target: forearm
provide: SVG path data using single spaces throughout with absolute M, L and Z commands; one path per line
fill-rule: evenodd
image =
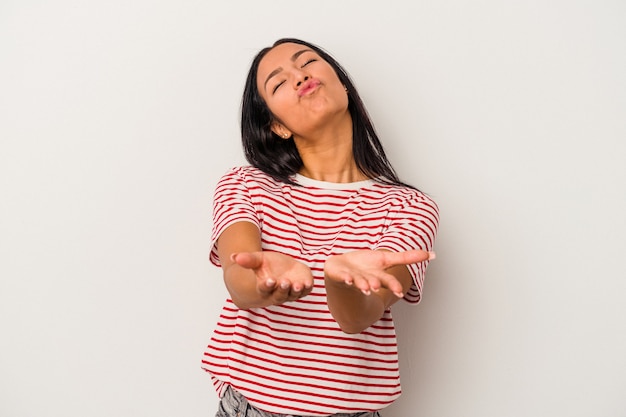
M 427 253 L 420 251 L 393 253 L 385 251 L 356 251 L 329 257 L 324 268 L 328 307 L 333 317 L 344 332 L 349 333 L 358 333 L 364 330 L 380 319 L 386 310 L 401 298 L 408 291 L 412 284 L 412 277 L 406 265 L 408 263 L 424 260 L 428 257 Z
M 225 229 L 217 242 L 217 249 L 222 266 L 224 282 L 232 300 L 238 307 L 243 309 L 267 306 L 268 301 L 263 299 L 262 294 L 258 291 L 257 284 L 257 279 L 253 270 L 238 265 L 233 259 L 234 254 L 241 252 L 248 252 L 261 251 L 260 233 L 258 229 L 254 224 L 247 222 L 237 222 Z
M 350 334 L 359 333 L 369 327 L 381 318 L 386 308 L 387 303 L 385 299 L 395 296 L 386 289 L 381 289 L 377 292 L 366 295 L 357 288 L 349 285 L 326 278 L 325 282 L 327 294 L 328 307 L 333 317 L 344 332 Z
M 223 273 L 224 277 L 224 282 L 234 304 L 239 308 L 244 309 L 260 307 L 264 307 L 272 304 L 272 302 L 267 296 L 260 293 L 257 287 L 257 279 L 253 271 L 233 263 L 226 268 Z

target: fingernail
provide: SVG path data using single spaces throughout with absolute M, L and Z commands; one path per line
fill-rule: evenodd
M 288 282 L 282 282 L 280 285 L 281 288 L 284 289 L 288 289 L 290 285 Z
M 428 260 L 432 260 L 436 259 L 436 253 L 431 251 L 432 252 L 428 252 L 429 258 L 428 256 Z
M 401 292 L 394 292 L 395 295 L 399 298 L 403 298 L 403 293 Z
M 266 282 L 266 286 L 269 287 L 273 287 L 275 285 L 275 281 L 272 279 L 267 279 Z
M 230 256 L 230 260 L 234 262 L 235 262 L 235 259 L 237 255 L 237 253 L 232 253 Z
M 369 296 L 371 294 L 370 290 L 363 290 L 365 289 L 361 290 L 364 295 Z

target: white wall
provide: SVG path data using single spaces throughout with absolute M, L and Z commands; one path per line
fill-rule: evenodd
M 0 417 L 212 416 L 218 400 L 200 367 L 200 358 L 225 293 L 219 272 L 207 260 L 211 197 L 215 181 L 229 166 L 242 163 L 238 134 L 239 99 L 248 65 L 256 51 L 282 36 L 300 37 L 324 46 L 349 69 L 366 102 L 400 176 L 431 194 L 440 203 L 442 218 L 436 260 L 430 268 L 424 301 L 418 307 L 400 306 L 395 310 L 400 334 L 404 396 L 388 409 L 385 416 L 472 417 L 626 417 L 626 279 L 625 254 L 626 170 L 626 3 L 618 1 L 462 1 L 236 1 L 228 2 L 153 0 L 95 2 L 3 0 L 0 13 Z

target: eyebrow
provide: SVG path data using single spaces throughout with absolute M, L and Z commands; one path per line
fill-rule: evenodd
M 271 72 L 266 79 L 264 85 L 264 89 L 266 89 L 267 84 L 271 78 L 280 73 L 283 69 L 282 67 L 278 67 L 278 68 Z M 306 52 L 315 52 L 312 50 L 307 48 L 298 51 L 293 54 L 290 59 L 293 62 L 295 62 L 299 56 Z

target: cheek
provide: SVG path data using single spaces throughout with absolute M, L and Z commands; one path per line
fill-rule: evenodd
M 294 112 L 294 107 L 292 102 L 286 97 L 277 94 L 269 100 L 266 100 L 266 104 L 268 108 L 274 117 L 281 121 L 287 121 Z

